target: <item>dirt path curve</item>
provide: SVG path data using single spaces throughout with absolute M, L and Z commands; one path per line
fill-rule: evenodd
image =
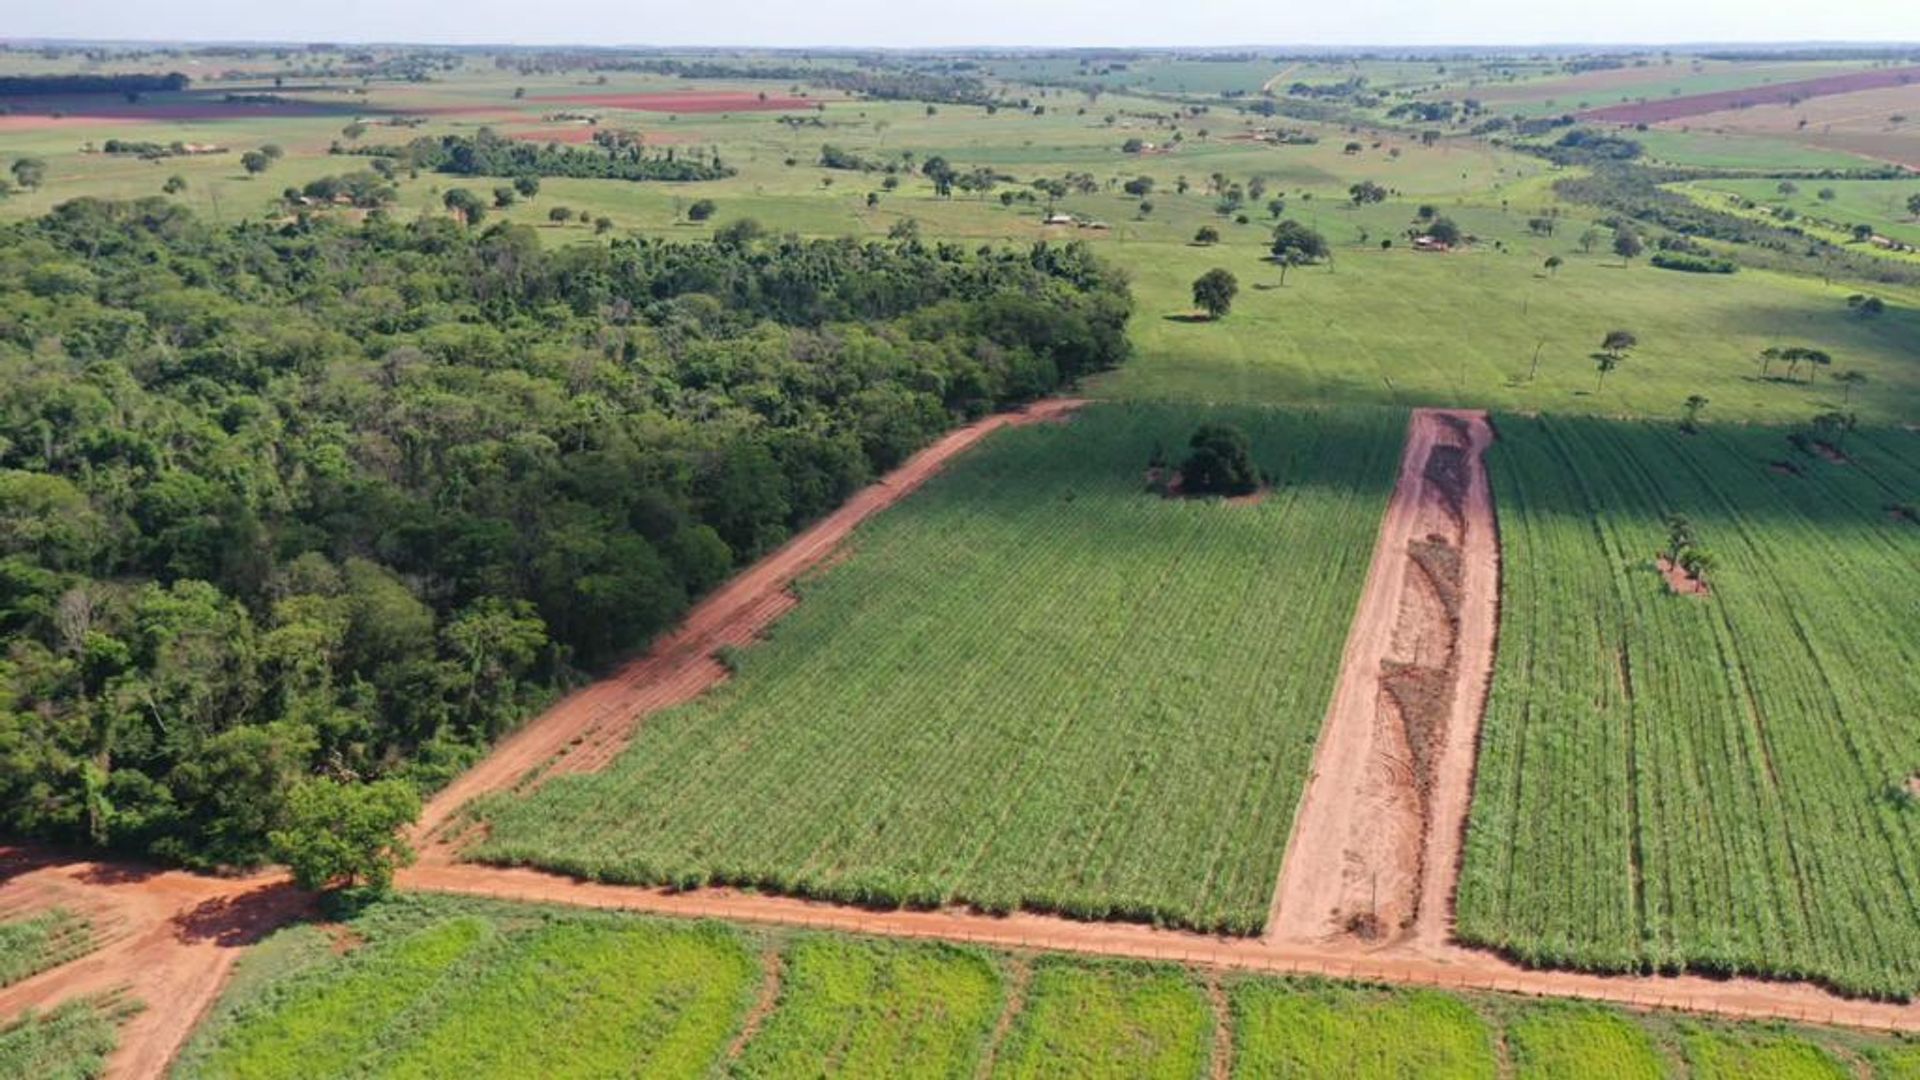
M 1083 399 L 1057 398 L 1037 402 L 1020 411 L 994 415 L 947 434 L 705 598 L 690 611 L 681 626 L 609 676 L 569 695 L 500 743 L 487 758 L 436 794 L 426 805 L 413 833 L 416 841 L 429 841 L 474 796 L 523 784 L 546 770 L 585 771 L 603 766 L 623 747 L 640 720 L 652 712 L 690 701 L 726 678 L 726 670 L 712 655 L 724 645 L 747 645 L 792 606 L 791 582 L 824 560 L 864 521 L 914 491 L 956 456 L 1001 428 L 1061 418 L 1085 404 Z
M 1493 435 L 1482 413 L 1423 409 L 1411 414 L 1398 480 L 1377 536 L 1373 558 L 1343 653 L 1342 665 L 1289 842 L 1268 923 L 1269 938 L 1336 948 L 1445 947 L 1450 935 L 1451 899 L 1471 785 L 1479 720 L 1492 665 L 1498 594 L 1498 536 L 1482 456 Z
M 293 889 L 281 874 L 232 879 L 114 864 L 58 861 L 46 853 L 23 849 L 0 849 L 0 904 L 38 910 L 59 906 L 86 911 L 92 920 L 112 926 L 107 941 L 94 952 L 0 990 L 0 1021 L 29 1008 L 44 1011 L 72 998 L 124 991 L 144 1007 L 121 1027 L 118 1046 L 108 1060 L 109 1077 L 159 1077 L 198 1021 L 213 1004 L 241 950 L 278 926 L 310 910 L 311 899 Z

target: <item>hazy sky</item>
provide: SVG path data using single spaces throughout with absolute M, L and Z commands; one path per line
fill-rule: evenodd
M 1479 44 L 1824 41 L 1920 41 L 1920 0 L 1459 0 L 1453 4 L 1422 0 L 952 0 L 679 0 L 305 0 L 5 0 L 0 36 L 167 40 L 382 41 L 473 43 L 804 45 L 986 45 Z

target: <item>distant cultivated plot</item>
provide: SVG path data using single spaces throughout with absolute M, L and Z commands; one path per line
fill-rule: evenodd
M 1251 932 L 1263 925 L 1308 759 L 1326 706 L 1402 440 L 1406 414 L 1393 410 L 1307 412 L 1098 405 L 1064 423 L 1003 431 L 855 536 L 853 558 L 803 587 L 803 603 L 774 628 L 771 641 L 738 655 L 739 676 L 698 704 L 645 720 L 628 750 L 601 774 L 555 777 L 527 796 L 501 795 L 482 807 L 490 833 L 470 856 L 641 883 L 736 883 L 847 901 L 1021 907 Z M 1144 472 L 1157 454 L 1178 465 L 1195 425 L 1210 418 L 1242 425 L 1275 489 L 1253 506 L 1171 498 L 1148 490 Z
M 1655 123 L 1724 110 L 1771 104 L 1799 102 L 1811 98 L 1920 83 L 1920 66 L 1876 69 L 1824 76 L 1816 78 L 1615 105 L 1592 109 L 1579 114 L 1581 118 L 1619 123 Z
M 1489 460 L 1503 535 L 1502 627 L 1458 899 L 1458 931 L 1469 941 L 1500 947 L 1528 962 L 1600 970 L 1691 970 L 1817 979 L 1854 992 L 1904 997 L 1920 985 L 1920 781 L 1920 436 L 1909 430 L 1710 428 L 1688 437 L 1675 424 L 1505 418 Z M 1654 560 L 1670 547 L 1669 515 L 1685 515 L 1694 545 L 1712 555 L 1705 595 L 1675 595 Z

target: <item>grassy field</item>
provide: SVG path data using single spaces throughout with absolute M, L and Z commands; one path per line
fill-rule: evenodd
M 1246 981 L 1236 987 L 1231 1000 L 1235 1029 L 1235 1064 L 1238 1077 L 1329 1076 L 1383 1079 L 1414 1076 L 1439 1080 L 1488 1080 L 1501 1074 L 1491 1030 L 1485 1018 L 1459 998 L 1425 991 L 1404 992 L 1321 983 L 1294 984 L 1271 981 Z
M 1804 144 L 1783 133 L 1777 135 L 1732 133 L 1696 128 L 1681 130 L 1677 127 L 1633 132 L 1632 137 L 1642 144 L 1649 158 L 1658 163 L 1699 168 L 1755 170 L 1780 169 L 1853 169 L 1878 163 L 1858 155 Z
M 1045 958 L 1038 962 L 1021 1012 L 997 1060 L 994 1075 L 1012 1080 L 1200 1080 L 1208 1075 L 1213 1018 L 1200 988 L 1187 972 L 1167 966 Z
M 330 929 L 310 924 L 283 929 L 242 959 L 236 976 L 171 1073 L 176 1077 L 427 1075 L 476 1079 L 537 1075 L 865 1078 L 1207 1077 L 1228 1052 L 1237 1077 L 1718 1077 L 1874 1076 L 1904 1080 L 1919 1056 L 1910 1040 L 1816 1027 L 1722 1023 L 1600 1006 L 1242 975 L 1224 976 L 1226 1032 L 1217 1034 L 1205 974 L 1182 967 L 701 923 L 433 896 L 384 900 Z M 110 1045 L 87 1011 L 76 1008 L 0 1033 L 0 1077 L 87 1076 L 47 1066 L 95 1060 Z M 775 959 L 779 982 L 771 1010 L 751 1021 L 761 989 L 754 955 Z M 472 1046 L 444 1042 L 456 1017 Z
M 1920 177 L 1912 180 L 1810 180 L 1793 182 L 1797 190 L 1784 195 L 1778 190 L 1780 181 L 1768 179 L 1717 179 L 1693 182 L 1685 186 L 1737 195 L 1767 207 L 1787 207 L 1800 216 L 1833 222 L 1842 229 L 1855 223 L 1869 224 L 1878 235 L 1920 246 L 1920 218 L 1907 211 L 1906 200 L 1920 193 Z M 1821 191 L 1832 192 L 1832 199 L 1820 198 Z
M 377 1073 L 384 1076 L 517 1076 L 698 1075 L 714 1067 L 739 1021 L 755 985 L 753 960 L 732 932 L 716 927 L 645 922 L 592 914 L 400 902 L 355 921 L 347 936 L 332 940 L 311 924 L 280 933 L 246 957 L 245 969 L 181 1057 L 173 1073 L 188 1077 L 296 1077 Z
M 92 925 L 85 917 L 64 909 L 56 908 L 0 922 L 0 986 L 6 986 L 81 956 L 95 948 Z
M 692 706 L 647 720 L 626 752 L 602 773 L 555 778 L 527 797 L 502 795 L 483 806 L 490 834 L 471 857 L 541 865 L 634 883 L 728 881 L 860 902 L 970 902 L 995 910 L 1029 907 L 1251 932 L 1263 924 L 1302 778 L 1322 718 L 1399 450 L 1405 414 L 1390 410 L 1303 412 L 1102 405 L 1061 424 L 1000 432 L 854 538 L 855 557 L 804 586 L 806 601 L 774 628 L 771 642 L 740 654 L 738 677 Z M 1142 474 L 1158 447 L 1177 465 L 1194 426 L 1205 418 L 1242 424 L 1276 490 L 1255 506 L 1169 499 L 1146 490 Z
M 1908 585 L 1920 563 L 1920 531 L 1906 514 L 1920 491 L 1920 439 L 1908 430 L 1861 430 L 1844 439 L 1849 465 L 1794 450 L 1780 429 L 1713 428 L 1690 438 L 1669 424 L 1628 424 L 1507 417 L 1490 458 L 1504 546 L 1501 645 L 1486 719 L 1458 907 L 1460 933 L 1537 963 L 1604 969 L 1690 969 L 1819 978 L 1856 992 L 1905 995 L 1920 988 L 1920 907 L 1906 883 L 1920 876 L 1920 803 L 1916 803 L 1920 638 Z M 1673 513 L 1689 517 L 1699 542 L 1716 557 L 1709 597 L 1670 595 L 1653 564 Z
M 1001 982 L 995 965 L 980 952 L 934 945 L 883 943 L 819 935 L 801 937 L 789 947 L 784 958 L 780 997 L 769 1019 L 731 1070 L 735 1076 L 774 1078 L 805 1076 L 900 1076 L 965 1078 L 975 1076 L 1001 1005 Z
M 138 1009 L 138 1005 L 111 999 L 83 999 L 67 1002 L 45 1013 L 31 1013 L 0 1022 L 0 1077 L 22 1080 L 91 1080 L 104 1074 L 106 1058 L 115 1045 L 118 1024 Z

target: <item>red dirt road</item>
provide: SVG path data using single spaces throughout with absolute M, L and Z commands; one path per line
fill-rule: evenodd
M 796 602 L 788 587 L 801 574 L 822 562 L 864 521 L 914 491 L 953 458 L 1000 428 L 1061 418 L 1084 404 L 1079 399 L 1050 399 L 1017 412 L 997 414 L 947 434 L 698 603 L 676 630 L 605 678 L 566 697 L 499 744 L 487 758 L 436 794 L 426 805 L 413 835 L 426 842 L 476 795 L 511 788 L 548 767 L 570 771 L 589 771 L 607 763 L 625 744 L 640 721 L 653 712 L 689 701 L 726 678 L 726 670 L 712 655 L 722 646 L 749 644 Z
M 71 998 L 124 991 L 145 1007 L 122 1026 L 117 1047 L 107 1063 L 110 1077 L 159 1077 L 194 1026 L 214 1002 L 242 948 L 310 908 L 310 898 L 293 889 L 280 874 L 228 879 L 114 864 L 52 861 L 38 851 L 1 848 L 0 906 L 32 911 L 60 906 L 85 912 L 107 939 L 95 952 L 0 990 L 0 1021 L 29 1008 L 45 1011 Z

